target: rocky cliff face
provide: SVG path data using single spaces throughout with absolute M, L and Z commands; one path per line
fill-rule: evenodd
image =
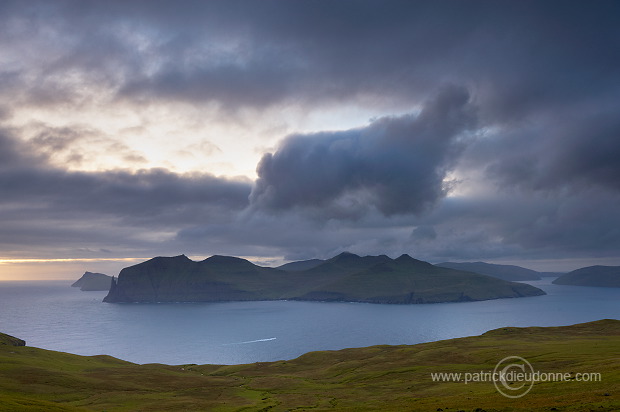
M 469 301 L 542 295 L 543 291 L 530 285 L 510 282 L 488 276 L 439 267 L 404 255 L 395 260 L 383 255 L 362 257 L 349 253 L 344 253 L 306 270 L 285 271 L 278 269 L 261 267 L 243 259 L 225 256 L 214 256 L 200 262 L 193 261 L 183 255 L 174 257 L 160 257 L 123 269 L 117 279 L 112 280 L 110 291 L 103 302 L 204 302 L 291 299 L 299 300 L 348 301 L 380 303 L 420 303 Z

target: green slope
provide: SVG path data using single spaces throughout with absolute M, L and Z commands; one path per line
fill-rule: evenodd
M 526 284 L 513 283 L 478 274 L 438 267 L 426 262 L 414 259 L 407 255 L 403 255 L 394 260 L 384 256 L 375 257 L 364 266 L 361 258 L 357 260 L 354 270 L 333 278 L 318 287 L 300 296 L 300 299 L 355 301 L 375 303 L 427 303 L 469 301 L 540 295 L 539 289 Z M 313 270 L 319 271 L 321 266 Z M 356 260 L 351 257 L 347 260 Z
M 527 284 L 514 283 L 478 274 L 438 267 L 405 255 L 393 260 L 386 255 L 361 257 L 350 253 L 343 253 L 307 270 L 288 271 L 257 266 L 246 260 L 227 256 L 214 256 L 197 263 L 183 255 L 174 257 L 160 257 L 123 269 L 104 300 L 108 302 L 153 302 L 269 300 L 284 299 L 335 301 L 351 301 L 381 303 L 421 303 L 466 301 L 542 295 L 543 291 Z
M 327 296 L 324 289 L 333 283 L 343 279 L 356 273 L 362 272 L 378 265 L 384 264 L 392 260 L 387 255 L 371 256 L 366 256 L 362 257 L 352 253 L 344 252 L 316 266 L 304 271 L 295 272 L 296 280 L 294 288 L 283 297 L 291 299 L 326 300 L 347 300 L 341 298 L 339 299 L 332 296 Z M 383 281 L 389 281 L 389 279 L 383 279 Z M 320 298 L 318 295 L 324 295 Z
M 384 346 L 309 353 L 293 360 L 242 365 L 136 365 L 106 356 L 86 357 L 28 347 L 0 346 L 0 411 L 164 411 L 168 410 L 251 411 L 271 410 L 320 411 L 460 411 L 582 411 L 586 410 L 609 411 L 620 409 L 620 320 L 603 320 L 574 326 L 546 328 L 502 328 L 474 337 L 455 339 L 409 346 Z M 492 383 L 435 382 L 431 373 L 474 373 L 492 370 L 501 358 L 516 355 L 527 359 L 537 371 L 548 373 L 569 373 L 571 378 L 567 381 L 538 382 L 523 398 L 509 399 L 499 394 Z M 580 382 L 575 379 L 576 373 L 600 373 L 601 381 Z
M 609 287 L 620 287 L 620 266 L 592 266 L 579 269 L 563 275 L 554 280 L 552 283 L 562 285 L 586 286 Z
M 507 265 L 493 264 L 482 262 L 444 262 L 435 265 L 437 266 L 460 270 L 468 271 L 495 277 L 506 280 L 514 281 L 541 280 L 541 273 L 533 270 L 513 265 Z

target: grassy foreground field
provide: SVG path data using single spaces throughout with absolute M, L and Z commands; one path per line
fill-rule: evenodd
M 605 411 L 620 410 L 620 320 L 602 320 L 573 326 L 546 328 L 501 328 L 478 336 L 407 346 L 384 346 L 308 353 L 294 360 L 229 366 L 213 365 L 137 365 L 107 356 L 86 357 L 22 346 L 11 346 L 9 338 L 0 334 L 0 410 L 7 411 L 186 411 L 337 410 L 360 411 L 369 410 L 392 411 L 527 411 L 538 410 Z M 511 399 L 499 394 L 492 383 L 432 382 L 431 373 L 474 373 L 492 370 L 500 359 L 514 355 L 527 359 L 535 370 L 547 373 L 571 373 L 569 381 L 539 382 L 523 398 Z M 601 381 L 581 382 L 575 379 L 576 373 L 600 373 Z

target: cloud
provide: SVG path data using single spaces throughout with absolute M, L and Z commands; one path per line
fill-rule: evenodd
M 616 109 L 620 106 L 620 3 L 616 1 L 579 2 L 435 1 L 228 1 L 224 2 L 78 1 L 44 2 L 0 1 L 0 191 L 0 239 L 5 248 L 58 245 L 93 249 L 141 248 L 150 254 L 170 252 L 278 254 L 295 258 L 325 257 L 346 249 L 361 253 L 410 253 L 429 259 L 615 255 L 618 251 L 620 127 Z M 140 144 L 169 143 L 166 154 L 186 150 L 214 158 L 234 140 L 237 146 L 270 147 L 283 136 L 275 134 L 252 138 L 274 125 L 273 112 L 281 115 L 281 130 L 300 130 L 260 159 L 257 181 L 220 177 L 197 170 L 183 175 L 159 168 L 134 170 L 154 161 L 124 139 L 133 132 L 125 127 L 142 127 Z M 377 119 L 362 127 L 336 132 L 297 122 L 297 117 L 326 118 L 341 113 L 360 111 Z M 93 162 L 93 155 L 111 155 L 133 170 L 77 171 Z M 234 118 L 236 128 L 205 132 Z M 40 130 L 23 131 L 32 120 L 41 120 Z M 266 115 L 273 125 L 261 123 Z M 154 131 L 165 137 L 149 136 Z
M 15 79 L 5 84 L 17 84 L 33 103 L 57 105 L 64 101 L 82 102 L 106 90 L 120 98 L 132 101 L 152 100 L 215 103 L 232 110 L 247 107 L 261 109 L 276 105 L 312 106 L 347 102 L 365 97 L 377 103 L 410 105 L 433 92 L 437 85 L 448 81 L 476 88 L 489 116 L 505 121 L 529 116 L 530 112 L 568 101 L 610 92 L 610 84 L 617 93 L 618 41 L 617 15 L 620 7 L 615 1 L 598 1 L 596 7 L 577 2 L 528 2 L 448 1 L 441 5 L 431 1 L 393 1 L 389 4 L 378 0 L 330 3 L 274 1 L 183 2 L 183 7 L 166 2 L 61 2 L 51 5 L 46 2 L 7 2 L 1 23 L 9 57 L 23 49 L 38 51 L 12 60 L 0 77 Z
M 412 240 L 419 240 L 424 241 L 433 240 L 437 238 L 437 233 L 432 225 L 420 225 L 415 227 L 415 229 L 411 232 L 411 236 Z
M 592 187 L 580 192 L 533 192 L 518 190 L 505 191 L 474 196 L 458 196 L 447 198 L 430 213 L 412 222 L 416 227 L 411 235 L 411 247 L 435 261 L 446 260 L 478 260 L 503 258 L 524 259 L 564 259 L 580 256 L 616 256 L 620 243 L 620 214 L 615 206 L 620 200 L 620 194 L 607 191 L 600 187 Z
M 447 172 L 452 167 L 462 148 L 464 135 L 475 127 L 475 110 L 467 90 L 456 86 L 447 86 L 425 105 L 420 114 L 381 118 L 374 121 L 367 127 L 340 132 L 327 132 L 309 135 L 293 135 L 284 140 L 276 152 L 265 154 L 257 167 L 258 178 L 250 198 L 254 206 L 267 209 L 320 208 L 328 212 L 338 210 L 355 214 L 361 208 L 373 206 L 385 215 L 408 213 L 419 214 L 443 197 L 447 192 L 444 182 Z
M 147 162 L 145 158 L 138 152 L 127 147 L 120 138 L 108 135 L 100 130 L 84 125 L 69 124 L 62 127 L 57 127 L 41 122 L 31 122 L 25 126 L 14 131 L 13 135 L 19 135 L 28 143 L 24 143 L 41 155 L 46 157 L 47 162 L 61 168 L 67 168 L 100 169 L 98 163 L 107 158 L 122 158 L 125 164 L 138 164 Z
M 606 107 L 600 104 L 595 113 L 590 109 L 581 108 L 569 111 L 558 111 L 557 115 L 538 122 L 536 126 L 517 129 L 507 133 L 497 139 L 481 149 L 497 153 L 496 159 L 491 160 L 486 168 L 487 175 L 504 185 L 516 186 L 524 189 L 544 191 L 553 191 L 565 189 L 576 190 L 586 189 L 591 186 L 602 186 L 616 192 L 620 191 L 620 165 L 617 160 L 620 156 L 620 124 L 615 107 Z
M 96 172 L 69 171 L 53 166 L 46 162 L 46 157 L 39 154 L 36 140 L 30 144 L 19 141 L 5 132 L 0 131 L 0 216 L 0 221 L 18 223 L 17 227 L 5 224 L 0 231 L 0 242 L 9 243 L 14 242 L 27 232 L 41 234 L 37 241 L 35 236 L 26 237 L 34 244 L 49 241 L 45 233 L 58 232 L 58 228 L 50 229 L 56 225 L 65 225 L 64 232 L 78 231 L 94 239 L 110 237 L 104 234 L 115 230 L 124 233 L 130 228 L 139 233 L 156 232 L 163 229 L 170 230 L 198 222 L 223 221 L 233 213 L 237 213 L 247 207 L 251 184 L 247 179 L 224 178 L 204 173 L 175 174 L 164 169 L 151 169 L 134 172 L 119 170 Z

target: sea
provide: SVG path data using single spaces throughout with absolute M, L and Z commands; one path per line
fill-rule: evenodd
M 550 277 L 537 281 L 527 282 L 544 290 L 548 295 L 523 298 L 502 299 L 476 302 L 407 305 L 279 301 L 209 303 L 114 304 L 101 302 L 107 292 L 84 292 L 69 286 L 71 282 L 63 281 L 31 282 L 0 282 L 0 331 L 24 339 L 30 346 L 82 355 L 106 354 L 135 363 L 194 364 L 238 364 L 292 359 L 308 352 L 385 344 L 393 345 L 412 344 L 477 335 L 499 327 L 561 326 L 603 319 L 620 319 L 620 288 L 583 287 L 554 285 Z

